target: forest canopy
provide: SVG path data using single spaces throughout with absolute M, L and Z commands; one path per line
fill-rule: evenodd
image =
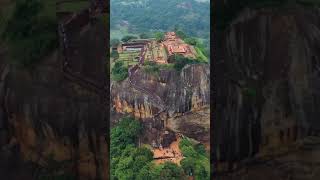
M 166 31 L 170 29 L 172 30 L 176 27 L 180 28 L 189 35 L 204 38 L 209 38 L 210 26 L 210 6 L 209 1 L 183 0 L 172 1 L 172 0 L 124 0 L 111 0 L 110 17 L 111 22 L 110 23 L 111 29 L 118 29 L 123 27 L 127 27 L 130 33 L 139 34 L 143 32 L 154 31 Z

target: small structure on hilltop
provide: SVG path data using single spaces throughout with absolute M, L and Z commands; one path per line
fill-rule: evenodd
M 118 52 L 121 53 L 127 51 L 131 51 L 129 52 L 136 51 L 140 51 L 146 46 L 148 42 L 147 41 L 143 42 L 143 41 L 141 42 L 131 42 L 121 43 L 118 48 Z
M 193 46 L 187 44 L 181 39 L 177 36 L 175 32 L 166 32 L 163 42 L 157 42 L 154 38 L 146 39 L 133 39 L 128 42 L 124 42 L 119 44 L 117 50 L 119 54 L 124 53 L 123 58 L 124 56 L 126 60 L 128 56 L 131 56 L 127 54 L 137 53 L 134 58 L 142 64 L 146 61 L 150 61 L 154 62 L 158 64 L 168 64 L 171 58 L 175 54 L 179 54 L 185 57 L 194 58 L 196 57 L 196 52 Z
M 175 32 L 167 32 L 165 35 L 165 39 L 163 42 L 163 44 L 166 48 L 169 54 L 167 55 L 171 56 L 175 54 L 179 54 L 184 56 L 186 57 L 195 58 L 195 51 L 193 47 L 187 44 L 177 36 Z
M 176 36 L 175 32 L 167 32 L 165 35 L 165 39 L 171 41 L 175 41 L 176 40 Z
M 132 42 L 134 43 L 130 42 L 129 43 L 125 43 L 121 44 L 121 47 L 123 51 L 141 51 L 141 49 L 146 45 L 143 43 L 138 43 Z

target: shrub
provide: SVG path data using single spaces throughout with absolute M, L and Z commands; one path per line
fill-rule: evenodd
M 117 61 L 113 67 L 111 71 L 111 76 L 112 80 L 117 81 L 121 81 L 127 78 L 128 76 L 128 68 L 123 65 L 125 64 L 121 61 Z
M 186 174 L 190 176 L 194 174 L 194 171 L 196 163 L 196 159 L 190 158 L 185 158 L 183 159 L 182 159 L 180 163 L 185 173 Z
M 191 59 L 185 57 L 181 55 L 174 55 L 173 62 L 174 60 L 174 67 L 177 71 L 181 71 L 184 66 L 188 64 L 194 64 L 199 63 L 195 60 Z
M 159 180 L 167 179 L 174 180 L 180 180 L 185 178 L 183 178 L 184 176 L 183 169 L 179 166 L 171 162 L 165 162 L 164 164 L 157 166 L 154 170 L 155 177 L 152 179 Z
M 196 38 L 190 37 L 191 38 L 186 38 L 184 41 L 188 44 L 193 45 L 191 46 L 195 46 L 199 43 L 197 39 Z
M 119 53 L 117 51 L 113 50 L 112 49 L 111 56 L 112 58 L 117 59 L 119 58 Z
M 164 33 L 162 32 L 156 32 L 155 35 L 156 40 L 159 42 L 163 41 L 164 39 Z

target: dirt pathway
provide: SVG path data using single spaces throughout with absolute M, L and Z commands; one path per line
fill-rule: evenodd
M 177 141 L 172 142 L 168 148 L 155 148 L 151 151 L 154 153 L 154 161 L 156 164 L 160 164 L 165 162 L 167 161 L 172 162 L 176 164 L 180 165 L 180 161 L 184 158 L 180 149 L 179 148 L 179 144 L 181 139 L 178 137 L 177 136 Z

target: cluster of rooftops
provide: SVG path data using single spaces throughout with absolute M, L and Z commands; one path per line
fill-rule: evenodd
M 167 32 L 164 37 L 164 40 L 158 43 L 159 46 L 166 48 L 169 57 L 170 56 L 174 54 L 178 54 L 182 55 L 186 57 L 195 57 L 195 53 L 196 53 L 193 47 L 187 44 L 181 39 L 177 36 L 175 32 Z M 155 42 L 155 39 L 132 39 L 134 40 L 130 40 L 130 42 L 121 43 L 116 47 L 112 50 L 116 50 L 120 53 L 125 52 L 139 52 L 145 51 L 150 47 L 150 43 Z M 143 54 L 145 53 L 140 53 Z

